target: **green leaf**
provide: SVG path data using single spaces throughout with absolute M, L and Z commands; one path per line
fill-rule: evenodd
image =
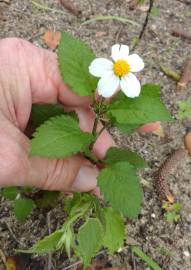
M 135 168 L 131 165 L 126 162 L 118 162 L 106 168 L 101 171 L 98 177 L 98 185 L 101 189 L 101 193 L 103 194 L 106 201 L 108 201 L 111 206 L 118 211 L 122 212 L 126 216 L 130 218 L 136 218 L 140 211 L 142 192 L 141 186 L 140 186 L 138 177 L 137 177 Z
M 57 246 L 63 234 L 63 231 L 61 230 L 57 230 L 51 234 L 47 236 L 43 239 L 39 241 L 32 247 L 28 250 L 18 250 L 19 252 L 28 253 L 40 253 L 38 254 L 52 252 L 57 250 Z
M 31 199 L 24 198 L 20 198 L 16 200 L 15 199 L 14 208 L 13 210 L 15 215 L 17 219 L 23 221 L 31 212 L 35 206 L 34 201 Z
M 60 116 L 54 117 L 47 121 L 42 125 L 38 128 L 34 134 L 34 138 L 32 139 L 31 150 L 30 154 L 33 155 L 43 156 L 55 158 L 63 158 L 71 155 L 78 152 L 82 149 L 87 145 L 91 143 L 94 137 L 90 133 L 86 133 L 81 131 L 76 120 L 70 116 L 62 115 Z
M 137 246 L 133 246 L 132 249 L 132 251 L 144 261 L 153 269 L 156 270 L 162 270 L 162 269 L 152 258 L 148 256 Z
M 72 90 L 81 96 L 88 96 L 92 94 L 92 92 L 96 90 L 97 84 L 98 79 L 93 76 L 89 73 L 89 66 L 95 57 L 93 52 L 86 44 L 79 40 L 64 32 L 62 32 L 60 43 L 58 49 L 58 57 L 61 75 L 65 83 L 69 85 Z
M 104 246 L 108 248 L 110 254 L 112 254 L 116 251 L 123 246 L 123 244 L 125 237 L 125 227 L 124 222 L 119 212 L 118 212 L 111 208 L 105 208 L 104 210 L 105 224 L 105 228 L 103 240 Z
M 64 114 L 65 113 L 63 108 L 64 107 L 60 105 L 46 104 L 33 104 L 32 109 L 31 117 L 32 123 L 34 127 L 37 127 L 44 123 L 47 120 L 52 117 Z
M 89 218 L 81 227 L 78 233 L 77 238 L 78 243 L 77 250 L 76 249 L 78 256 L 82 259 L 84 266 L 85 267 L 86 267 L 90 264 L 91 260 L 96 254 L 97 251 L 101 248 L 103 239 L 103 230 L 102 226 L 100 222 L 97 218 Z
M 19 189 L 16 187 L 5 187 L 7 188 L 3 188 L 2 194 L 5 198 L 10 200 L 14 200 L 19 192 Z
M 118 162 L 125 161 L 129 163 L 135 167 L 135 168 L 139 169 L 147 167 L 147 166 L 144 160 L 136 153 L 129 150 L 122 149 L 114 147 L 111 147 L 107 152 L 106 157 L 104 161 L 107 165 L 111 165 Z
M 34 196 L 34 200 L 37 206 L 41 208 L 47 208 L 51 207 L 51 208 L 55 206 L 58 201 L 58 200 L 60 193 L 61 192 L 55 191 L 41 191 L 37 193 L 37 196 Z
M 123 128 L 127 127 L 127 132 L 141 125 L 152 122 L 157 121 L 167 121 L 172 120 L 170 115 L 160 98 L 160 86 L 151 84 L 147 84 L 142 86 L 141 93 L 139 97 L 135 98 L 129 98 L 125 96 L 122 92 L 120 93 L 109 107 L 107 112 L 112 121 Z
M 140 124 L 131 125 L 129 124 L 120 124 L 114 121 L 115 125 L 121 132 L 125 133 L 130 134 L 137 130 L 140 126 Z

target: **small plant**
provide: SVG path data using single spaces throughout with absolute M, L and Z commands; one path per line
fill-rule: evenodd
M 180 218 L 180 212 L 182 208 L 182 205 L 179 203 L 169 204 L 171 203 L 165 202 L 163 205 L 163 210 L 164 208 L 166 212 L 165 215 L 166 220 L 170 222 L 177 222 Z
M 92 50 L 84 43 L 68 34 L 63 32 L 58 50 L 58 57 L 61 76 L 74 92 L 81 96 L 89 96 L 93 99 L 92 106 L 95 116 L 95 122 L 91 133 L 80 131 L 77 114 L 73 113 L 66 113 L 63 108 L 56 105 L 34 105 L 32 115 L 34 124 L 37 127 L 32 139 L 30 155 L 54 158 L 64 158 L 77 153 L 81 153 L 101 169 L 98 178 L 98 184 L 105 202 L 99 200 L 93 195 L 75 193 L 65 199 L 65 210 L 68 216 L 62 227 L 38 242 L 28 250 L 21 250 L 27 253 L 42 253 L 55 251 L 64 248 L 70 258 L 73 252 L 83 261 L 85 267 L 89 265 L 93 256 L 103 247 L 107 248 L 109 253 L 112 254 L 124 245 L 125 233 L 125 227 L 124 223 L 126 218 L 133 219 L 137 218 L 140 212 L 142 196 L 142 191 L 138 175 L 139 170 L 147 166 L 143 159 L 137 154 L 129 150 L 113 147 L 109 149 L 104 160 L 98 160 L 92 152 L 93 145 L 105 128 L 114 126 L 119 128 L 122 132 L 131 133 L 144 124 L 156 121 L 170 121 L 171 117 L 160 98 L 160 86 L 152 84 L 146 84 L 141 87 L 140 83 L 133 73 L 141 71 L 144 67 L 143 60 L 136 54 L 129 55 L 128 46 L 116 44 L 112 48 L 112 60 L 101 58 L 96 58 Z M 97 132 L 100 121 L 104 128 Z
M 21 221 L 25 220 L 26 218 L 32 211 L 36 206 L 33 200 L 29 198 L 27 198 L 24 194 L 33 192 L 31 188 L 23 188 L 11 187 L 7 187 L 2 190 L 2 195 L 7 199 L 11 200 L 14 214 L 17 219 Z
M 191 99 L 187 99 L 189 100 L 184 100 L 179 102 L 178 105 L 179 106 L 178 117 L 180 120 L 187 119 L 185 118 L 190 119 L 191 119 Z

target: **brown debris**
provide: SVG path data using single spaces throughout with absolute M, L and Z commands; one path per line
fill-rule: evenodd
M 183 69 L 182 74 L 179 81 L 177 85 L 177 89 L 180 90 L 182 90 L 186 88 L 188 83 L 191 81 L 191 58 L 189 58 L 185 63 Z
M 184 144 L 186 149 L 191 156 L 191 131 L 190 131 L 185 135 L 184 140 Z
M 60 2 L 63 6 L 63 7 L 73 14 L 73 15 L 78 16 L 82 13 L 81 12 L 75 4 L 70 0 L 60 0 Z
M 180 37 L 190 40 L 191 40 L 191 33 L 190 33 L 186 30 L 184 29 L 182 25 L 179 25 L 175 26 L 172 30 L 172 32 L 171 32 L 173 36 Z
M 187 151 L 183 148 L 179 148 L 173 152 L 165 161 L 159 169 L 155 179 L 155 182 L 158 193 L 161 198 L 162 199 L 166 200 L 170 203 L 174 203 L 174 198 L 171 192 L 170 191 L 168 184 L 166 181 L 166 177 L 175 171 L 178 165 L 180 164 L 181 160 L 186 157 L 187 153 Z
M 61 36 L 61 33 L 57 31 L 47 30 L 44 34 L 42 38 L 44 42 L 49 48 L 53 50 L 57 48 L 56 47 L 58 46 Z

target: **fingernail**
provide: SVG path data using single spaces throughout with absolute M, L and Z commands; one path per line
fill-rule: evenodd
M 97 177 L 99 173 L 98 169 L 92 166 L 82 166 L 79 171 L 72 187 L 72 191 L 87 192 L 92 190 L 96 188 L 97 184 Z

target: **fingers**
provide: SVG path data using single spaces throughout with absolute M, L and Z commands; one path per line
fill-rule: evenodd
M 156 121 L 158 122 L 149 123 L 144 125 L 137 130 L 140 134 L 142 134 L 155 131 L 156 130 L 160 127 L 160 121 Z
M 95 189 L 97 184 L 96 178 L 98 174 L 98 170 L 88 161 L 83 158 L 83 157 L 79 155 L 74 155 L 76 156 L 69 157 L 65 159 L 53 160 L 45 158 L 34 157 L 30 159 L 30 172 L 28 176 L 29 181 L 31 185 L 45 190 L 72 191 L 87 192 Z
M 93 149 L 94 154 L 98 157 L 96 158 L 102 159 L 104 158 L 107 151 L 110 147 L 116 147 L 116 145 L 114 141 L 111 136 L 107 130 L 104 130 L 98 138 L 95 143 Z M 95 117 L 93 112 L 89 109 L 83 108 L 76 108 L 75 110 L 77 113 L 79 118 L 80 126 L 80 127 L 83 131 L 90 132 L 92 131 L 94 121 Z M 102 129 L 102 125 L 101 122 L 98 126 L 97 131 L 98 132 Z
M 48 50 L 38 48 L 25 40 L 17 39 L 21 42 L 25 57 L 27 64 L 28 62 L 29 77 L 31 81 L 31 87 L 32 99 L 33 103 L 51 103 L 60 102 L 68 106 L 89 106 L 91 99 L 88 97 L 81 97 L 74 93 L 76 92 L 71 91 L 68 86 L 64 83 L 62 78 L 61 78 L 56 54 Z

